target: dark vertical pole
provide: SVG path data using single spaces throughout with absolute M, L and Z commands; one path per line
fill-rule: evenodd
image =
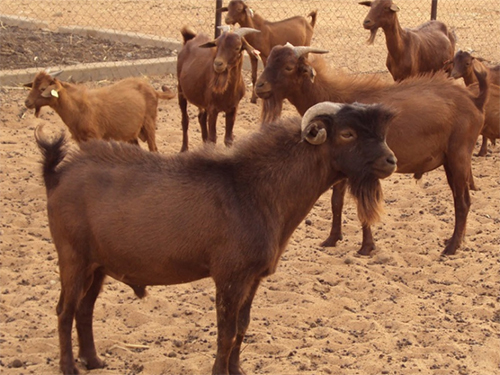
M 437 16 L 437 10 L 438 0 L 432 0 L 431 13 L 431 20 L 436 20 Z
M 219 30 L 218 26 L 221 26 L 221 12 L 217 12 L 217 9 L 220 9 L 222 6 L 222 0 L 216 0 L 216 4 L 215 21 L 215 38 L 217 38 L 220 34 L 220 28 Z

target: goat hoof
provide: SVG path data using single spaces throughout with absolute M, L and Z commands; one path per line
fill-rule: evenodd
M 86 368 L 90 370 L 100 368 L 104 368 L 105 366 L 105 362 L 98 357 L 96 356 L 92 358 L 90 358 L 80 357 L 80 361 L 84 364 Z
M 61 365 L 60 367 L 61 371 L 64 375 L 79 375 L 79 372 L 75 365 L 73 363 L 72 365 L 66 366 Z
M 361 256 L 370 256 L 372 251 L 376 248 L 372 246 L 365 246 L 367 247 L 363 247 L 358 250 L 357 254 Z
M 337 242 L 343 238 L 342 235 L 338 236 L 339 237 L 330 236 L 324 241 L 320 244 L 320 246 L 325 247 L 335 247 Z

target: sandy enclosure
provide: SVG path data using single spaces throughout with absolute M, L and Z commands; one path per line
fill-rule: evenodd
M 331 219 L 330 192 L 324 194 L 307 217 L 311 224 L 302 223 L 293 235 L 276 273 L 263 281 L 253 304 L 252 319 L 242 352 L 243 366 L 250 374 L 463 374 L 491 375 L 498 373 L 500 364 L 500 265 L 499 261 L 500 235 L 500 149 L 497 145 L 485 158 L 473 157 L 473 172 L 480 190 L 472 192 L 472 207 L 469 216 L 466 239 L 456 256 L 442 259 L 439 254 L 453 229 L 453 202 L 442 168 L 426 174 L 418 183 L 409 175 L 396 174 L 383 181 L 386 212 L 381 223 L 373 227 L 378 249 L 370 258 L 354 256 L 360 245 L 361 233 L 353 202 L 349 199 L 344 210 L 344 240 L 335 248 L 322 248 L 318 245 L 328 234 Z M 54 111 L 44 108 L 39 119 L 23 109 L 26 90 L 5 87 L 2 91 L 0 132 L 2 215 L 0 288 L 0 370 L 7 374 L 57 374 L 59 355 L 55 309 L 60 288 L 56 254 L 50 239 L 45 208 L 46 199 L 39 164 L 40 156 L 34 142 L 33 131 L 37 124 L 48 123 L 53 130 L 64 126 Z M 107 367 L 89 374 L 205 374 L 210 372 L 215 352 L 216 336 L 213 282 L 208 279 L 184 285 L 148 288 L 149 294 L 144 300 L 137 299 L 129 287 L 109 278 L 96 304 L 94 324 L 97 350 L 106 359 Z M 160 103 L 157 139 L 160 152 L 167 155 L 178 152 L 181 145 L 180 113 L 176 100 Z M 235 127 L 236 141 L 259 128 L 259 107 L 250 103 L 248 95 L 243 99 Z M 201 142 L 195 111 L 191 106 L 191 145 L 196 148 Z M 175 88 L 175 76 L 149 77 L 155 88 L 165 84 Z M 296 112 L 287 105 L 284 116 L 293 116 Z M 218 131 L 220 141 L 224 130 L 220 119 Z
M 441 258 L 440 253 L 453 230 L 454 212 L 452 197 L 442 168 L 426 174 L 417 182 L 409 175 L 396 174 L 383 181 L 386 214 L 373 230 L 378 249 L 369 257 L 355 257 L 361 241 L 361 230 L 353 202 L 349 198 L 344 208 L 344 240 L 335 248 L 323 248 L 318 245 L 327 237 L 331 223 L 330 192 L 325 193 L 293 235 L 275 274 L 263 280 L 253 304 L 252 318 L 241 356 L 243 368 L 250 374 L 373 374 L 492 375 L 500 373 L 500 151 L 498 144 L 483 158 L 473 157 L 473 174 L 480 190 L 471 192 L 472 200 L 465 241 L 455 257 Z M 58 374 L 59 349 L 55 308 L 60 292 L 57 256 L 51 240 L 47 222 L 45 193 L 33 131 L 38 124 L 47 123 L 54 131 L 65 126 L 55 112 L 44 107 L 38 120 L 23 105 L 27 92 L 20 88 L 3 87 L 0 92 L 0 190 L 2 199 L 0 247 L 0 374 Z M 107 368 L 88 372 L 79 364 L 82 374 L 210 374 L 216 348 L 216 335 L 213 282 L 209 279 L 183 285 L 148 288 L 149 295 L 143 300 L 136 299 L 130 287 L 108 278 L 95 308 L 94 329 L 98 353 L 106 360 Z M 133 1 L 53 1 L 1 0 L 0 14 L 23 6 L 22 15 L 35 18 L 42 14 L 52 27 L 75 24 L 175 36 L 191 8 L 184 2 L 175 2 L 175 8 L 167 9 L 161 1 L 142 1 L 141 18 L 132 13 Z M 367 13 L 356 4 L 357 16 L 336 15 L 337 23 L 319 22 L 315 39 L 321 47 L 330 48 L 332 64 L 353 71 L 384 70 L 385 51 L 384 38 L 380 34 L 374 46 L 366 47 L 367 31 L 358 28 L 353 35 L 350 27 Z M 474 16 L 456 14 L 457 30 L 463 35 L 459 46 L 470 47 L 474 41 L 500 35 L 497 0 L 483 0 L 468 6 Z M 177 99 L 159 102 L 157 142 L 161 154 L 176 154 L 181 148 L 181 119 Z M 260 107 L 249 102 L 250 88 L 241 103 L 234 130 L 236 141 L 259 129 Z M 202 22 L 212 2 L 200 1 L 190 19 L 199 29 L 210 28 Z M 191 119 L 190 146 L 195 147 L 202 145 L 194 107 L 188 106 Z M 147 77 L 157 89 L 163 84 L 176 89 L 176 76 Z M 349 49 L 327 41 L 355 40 L 360 49 Z M 484 26 L 482 35 L 469 36 L 466 32 L 477 22 Z M 500 62 L 497 49 L 483 49 L 481 54 Z M 428 1 L 411 1 L 418 11 L 428 12 Z M 295 110 L 286 103 L 284 116 L 296 116 Z M 318 8 L 327 2 L 310 1 L 306 7 Z M 221 117 L 218 124 L 219 140 L 223 140 L 223 121 Z M 99 21 L 99 14 L 105 14 L 111 25 Z M 105 85 L 111 82 L 95 82 L 88 85 Z M 338 0 L 339 6 L 354 2 Z M 78 352 L 74 334 L 74 353 Z

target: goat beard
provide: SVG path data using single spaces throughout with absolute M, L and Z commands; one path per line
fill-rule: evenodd
M 380 217 L 383 213 L 383 208 L 382 204 L 383 200 L 383 192 L 379 179 L 373 176 L 356 176 L 348 180 L 350 194 L 351 193 L 357 201 L 357 206 L 358 216 L 363 225 L 370 225 L 379 221 Z
M 229 82 L 229 70 L 227 70 L 221 73 L 215 73 L 213 76 L 211 84 L 212 89 L 213 93 L 218 94 L 224 94 L 227 89 Z
M 270 123 L 278 120 L 282 111 L 283 101 L 280 97 L 279 99 L 272 95 L 272 96 L 263 100 L 261 119 L 261 123 Z
M 373 44 L 377 34 L 378 28 L 374 28 L 370 29 L 370 36 L 367 42 L 369 45 Z

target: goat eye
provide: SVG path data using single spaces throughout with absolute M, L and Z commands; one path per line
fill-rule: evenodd
M 293 71 L 293 67 L 291 66 L 286 66 L 285 69 L 285 71 L 289 72 Z
M 340 135 L 343 140 L 349 141 L 354 139 L 355 138 L 355 134 L 350 130 L 345 130 L 340 132 Z

